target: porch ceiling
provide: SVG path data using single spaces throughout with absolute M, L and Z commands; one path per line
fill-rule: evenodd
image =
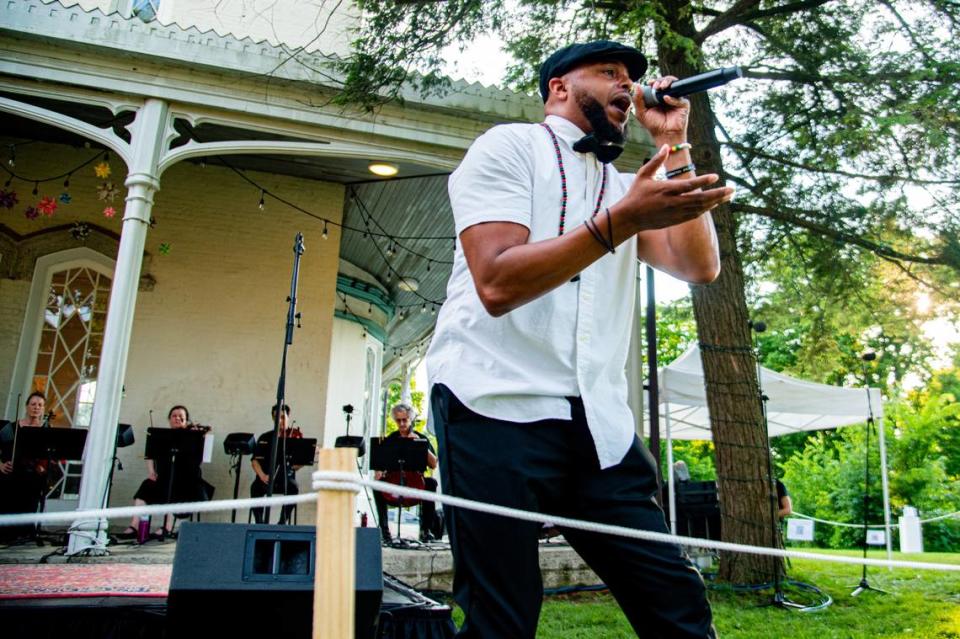
M 341 257 L 374 275 L 387 290 L 398 309 L 387 327 L 387 341 L 384 360 L 385 370 L 398 358 L 406 358 L 422 339 L 431 332 L 436 320 L 435 313 L 444 299 L 454 251 L 454 224 L 447 192 L 447 175 L 430 176 L 350 185 L 344 213 L 344 226 L 373 231 L 366 238 L 362 232 L 344 232 L 341 241 Z M 401 280 L 417 280 L 417 291 L 403 290 Z M 372 233 L 381 233 L 390 237 L 377 236 Z M 388 251 L 392 243 L 393 255 Z

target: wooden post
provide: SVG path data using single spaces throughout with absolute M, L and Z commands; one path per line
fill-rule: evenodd
M 316 559 L 313 610 L 313 639 L 354 639 L 355 579 L 355 534 L 353 519 L 355 493 L 350 491 L 337 491 L 320 489 L 317 496 L 316 543 Z M 356 449 L 352 448 L 320 449 L 318 470 L 349 472 L 355 470 Z

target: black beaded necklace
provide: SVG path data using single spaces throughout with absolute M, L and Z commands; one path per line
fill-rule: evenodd
M 564 165 L 557 137 L 550 126 L 545 123 L 539 123 L 548 133 L 553 143 L 561 180 L 561 206 L 558 236 L 562 236 L 564 232 L 568 197 L 567 185 Z M 605 192 L 607 177 L 607 163 L 602 163 L 602 176 L 598 199 L 591 217 L 595 217 L 600 209 Z

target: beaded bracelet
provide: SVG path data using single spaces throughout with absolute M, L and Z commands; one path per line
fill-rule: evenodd
M 687 150 L 692 149 L 692 144 L 686 142 L 678 144 L 674 145 L 669 148 L 669 153 L 675 153 L 683 150 Z
M 695 171 L 696 167 L 692 162 L 686 165 L 666 172 L 666 178 L 669 179 L 690 172 Z

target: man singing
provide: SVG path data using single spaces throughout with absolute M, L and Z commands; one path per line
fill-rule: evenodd
M 657 489 L 654 461 L 634 432 L 624 369 L 634 309 L 637 258 L 688 282 L 709 283 L 719 274 L 718 248 L 709 210 L 733 197 L 732 188 L 702 189 L 718 181 L 716 174 L 697 176 L 686 139 L 689 102 L 668 97 L 664 106 L 648 109 L 637 99 L 636 116 L 658 147 L 656 155 L 635 174 L 619 174 L 611 164 L 624 144 L 634 85 L 648 65 L 638 50 L 611 41 L 597 41 L 558 49 L 540 67 L 540 88 L 547 118 L 541 123 L 496 126 L 476 140 L 449 181 L 449 191 L 459 240 L 445 302 L 427 358 L 432 410 L 438 436 L 441 477 L 445 492 L 470 499 L 626 527 L 667 532 L 663 514 L 653 499 Z M 537 540 L 540 524 L 447 508 L 455 567 L 454 595 L 466 614 L 459 638 L 534 638 L 542 597 Z M 714 636 L 703 581 L 677 547 L 562 529 L 567 540 L 610 588 L 636 632 L 646 637 L 701 638 Z M 675 78 L 653 80 L 653 89 L 667 88 Z M 662 167 L 667 179 L 654 179 Z

